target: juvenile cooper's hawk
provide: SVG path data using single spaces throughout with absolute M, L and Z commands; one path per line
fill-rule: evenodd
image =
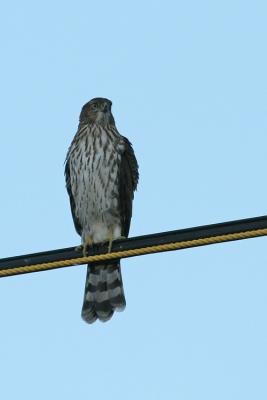
M 111 110 L 112 102 L 104 98 L 94 98 L 83 106 L 81 111 L 78 129 L 67 153 L 65 171 L 66 185 L 69 196 L 73 220 L 77 233 L 81 236 L 84 250 L 94 243 L 109 242 L 111 250 L 112 241 L 118 238 L 128 236 L 132 212 L 132 206 L 133 194 L 136 189 L 138 181 L 138 166 L 131 143 L 123 136 L 118 133 Z M 109 261 L 105 263 L 88 265 L 85 288 L 84 300 L 82 310 L 82 318 L 88 323 L 92 323 L 98 318 L 102 321 L 106 321 L 111 318 L 115 310 L 123 310 L 126 304 L 125 299 L 119 261 Z

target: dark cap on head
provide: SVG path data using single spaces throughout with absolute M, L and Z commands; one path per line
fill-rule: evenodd
M 83 106 L 80 115 L 80 124 L 89 123 L 96 123 L 104 125 L 110 124 L 115 125 L 115 122 L 111 110 L 112 103 L 109 99 L 105 98 L 98 97 L 92 99 Z

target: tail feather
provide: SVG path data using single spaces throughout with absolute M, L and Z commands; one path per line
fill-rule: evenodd
M 88 265 L 85 288 L 84 300 L 82 310 L 82 318 L 88 323 L 93 323 L 98 319 L 103 322 L 107 321 L 111 318 L 115 311 L 122 311 L 126 305 L 121 274 L 119 261 L 107 264 L 94 264 Z

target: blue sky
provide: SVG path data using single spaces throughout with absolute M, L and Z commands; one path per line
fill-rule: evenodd
M 80 1 L 6 2 L 1 7 L 1 134 L 0 139 L 1 213 L 1 246 L 0 257 L 4 257 L 76 245 L 80 241 L 73 227 L 63 175 L 63 165 L 67 149 L 76 130 L 81 106 L 91 98 L 98 96 L 111 98 L 118 130 L 132 141 L 140 166 L 140 182 L 135 199 L 131 236 L 267 214 L 266 164 L 267 96 L 266 69 L 267 4 L 263 1 L 138 1 Z M 97 399 L 210 400 L 267 398 L 267 270 L 266 237 L 250 240 L 129 259 L 121 262 L 127 305 L 125 312 L 118 314 L 107 324 L 86 325 L 80 318 L 85 276 L 84 266 L 0 279 L 1 345 L 0 349 L 1 399 Z

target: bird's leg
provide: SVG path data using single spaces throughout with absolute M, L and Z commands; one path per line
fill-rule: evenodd
M 93 246 L 93 237 L 92 235 L 88 235 L 85 239 L 84 243 L 79 246 L 78 245 L 75 249 L 75 251 L 82 251 L 84 257 L 88 256 L 87 255 L 87 251 L 90 246 Z
M 110 253 L 112 248 L 112 245 L 114 238 L 112 231 L 109 232 L 108 240 L 109 238 L 108 244 L 109 242 L 108 249 L 108 253 Z
M 85 240 L 83 244 L 83 256 L 86 257 L 87 255 L 87 249 L 91 246 L 93 246 L 93 239 L 92 235 L 88 235 L 85 239 Z
M 114 235 L 112 231 L 109 232 L 108 240 L 109 238 L 108 242 L 109 244 L 108 248 L 108 252 L 110 253 L 112 249 L 112 245 L 114 240 L 127 239 L 123 236 L 118 236 L 120 237 L 114 236 Z

